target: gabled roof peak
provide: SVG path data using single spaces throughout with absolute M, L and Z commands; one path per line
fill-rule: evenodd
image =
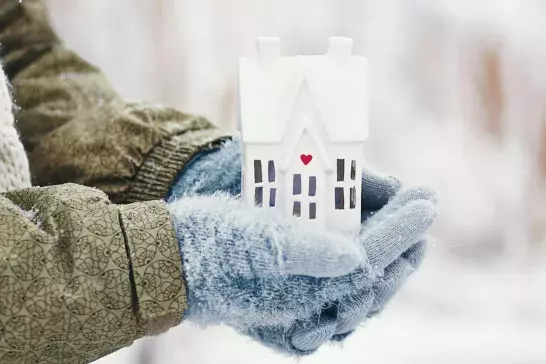
M 362 142 L 367 138 L 368 130 L 367 62 L 365 58 L 351 55 L 353 39 L 333 36 L 329 40 L 328 52 L 323 55 L 303 55 L 295 57 L 281 57 L 281 47 L 279 38 L 259 38 L 257 42 L 258 55 L 241 58 L 239 69 L 240 124 L 244 142 L 277 143 L 281 141 L 288 122 L 288 116 L 303 82 L 307 84 L 331 142 Z
M 293 137 L 293 141 L 288 148 L 285 158 L 281 165 L 281 170 L 287 170 L 292 159 L 294 155 L 296 149 L 304 133 L 304 132 L 308 132 L 316 147 L 318 151 L 320 158 L 324 164 L 325 171 L 332 171 L 333 167 L 331 163 L 327 152 L 324 147 L 324 143 L 321 139 L 318 132 L 314 127 L 308 115 L 303 115 Z

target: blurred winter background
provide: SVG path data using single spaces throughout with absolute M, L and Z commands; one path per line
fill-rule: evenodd
M 302 360 L 301 364 L 338 363 L 466 363 L 523 364 L 546 363 L 546 193 L 543 187 L 546 177 L 546 3 L 542 0 L 297 0 L 49 0 L 53 22 L 68 44 L 104 70 L 115 87 L 128 98 L 166 103 L 205 116 L 223 128 L 235 128 L 236 77 L 238 57 L 254 52 L 254 38 L 261 35 L 281 36 L 285 55 L 325 53 L 327 36 L 337 35 L 354 37 L 354 53 L 368 57 L 370 63 L 371 133 L 366 158 L 378 168 L 410 182 L 434 185 L 441 195 L 441 213 L 427 262 L 379 318 L 368 323 L 342 347 L 325 347 L 313 356 Z M 280 364 L 294 361 L 277 355 L 222 327 L 203 331 L 185 324 L 158 338 L 143 340 L 96 363 L 105 364 L 144 363 L 244 363 Z

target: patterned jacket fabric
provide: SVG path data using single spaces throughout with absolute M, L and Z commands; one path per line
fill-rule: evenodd
M 16 115 L 17 125 L 28 156 L 33 185 L 75 183 L 100 188 L 116 203 L 128 203 L 161 199 L 166 195 L 175 178 L 189 160 L 199 153 L 217 146 L 226 136 L 204 118 L 186 114 L 172 108 L 125 102 L 110 85 L 101 71 L 81 58 L 62 43 L 49 24 L 46 8 L 42 0 L 0 0 L 0 57 L 12 86 L 13 97 L 18 107 Z
M 171 217 L 163 202 L 157 201 L 117 206 L 110 203 L 106 195 L 98 190 L 71 184 L 57 186 L 17 190 L 0 195 L 0 364 L 55 363 L 87 363 L 130 344 L 139 337 L 160 333 L 179 323 L 186 308 L 186 290 L 183 282 L 179 251 Z

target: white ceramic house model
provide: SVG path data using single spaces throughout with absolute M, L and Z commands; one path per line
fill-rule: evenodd
M 361 174 L 363 163 L 363 146 L 368 134 L 367 62 L 365 58 L 351 55 L 352 38 L 330 38 L 327 54 L 323 55 L 281 57 L 279 38 L 257 38 L 257 55 L 241 58 L 239 69 L 240 126 L 244 148 L 243 183 L 244 199 L 264 208 L 280 208 L 286 214 L 298 216 L 329 229 L 355 233 L 360 228 L 361 208 Z

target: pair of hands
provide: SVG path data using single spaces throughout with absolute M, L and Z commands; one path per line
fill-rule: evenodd
M 422 260 L 426 246 L 425 234 L 435 218 L 436 194 L 429 188 L 404 189 L 396 179 L 365 171 L 362 178 L 362 228 L 358 237 L 317 229 L 297 219 L 283 217 L 273 210 L 248 206 L 229 197 L 240 192 L 240 142 L 236 139 L 216 151 L 200 156 L 183 172 L 170 193 L 170 208 L 175 220 L 188 286 L 189 318 L 204 324 L 225 323 L 277 350 L 307 355 L 326 342 L 343 340 L 368 318 L 380 311 Z

